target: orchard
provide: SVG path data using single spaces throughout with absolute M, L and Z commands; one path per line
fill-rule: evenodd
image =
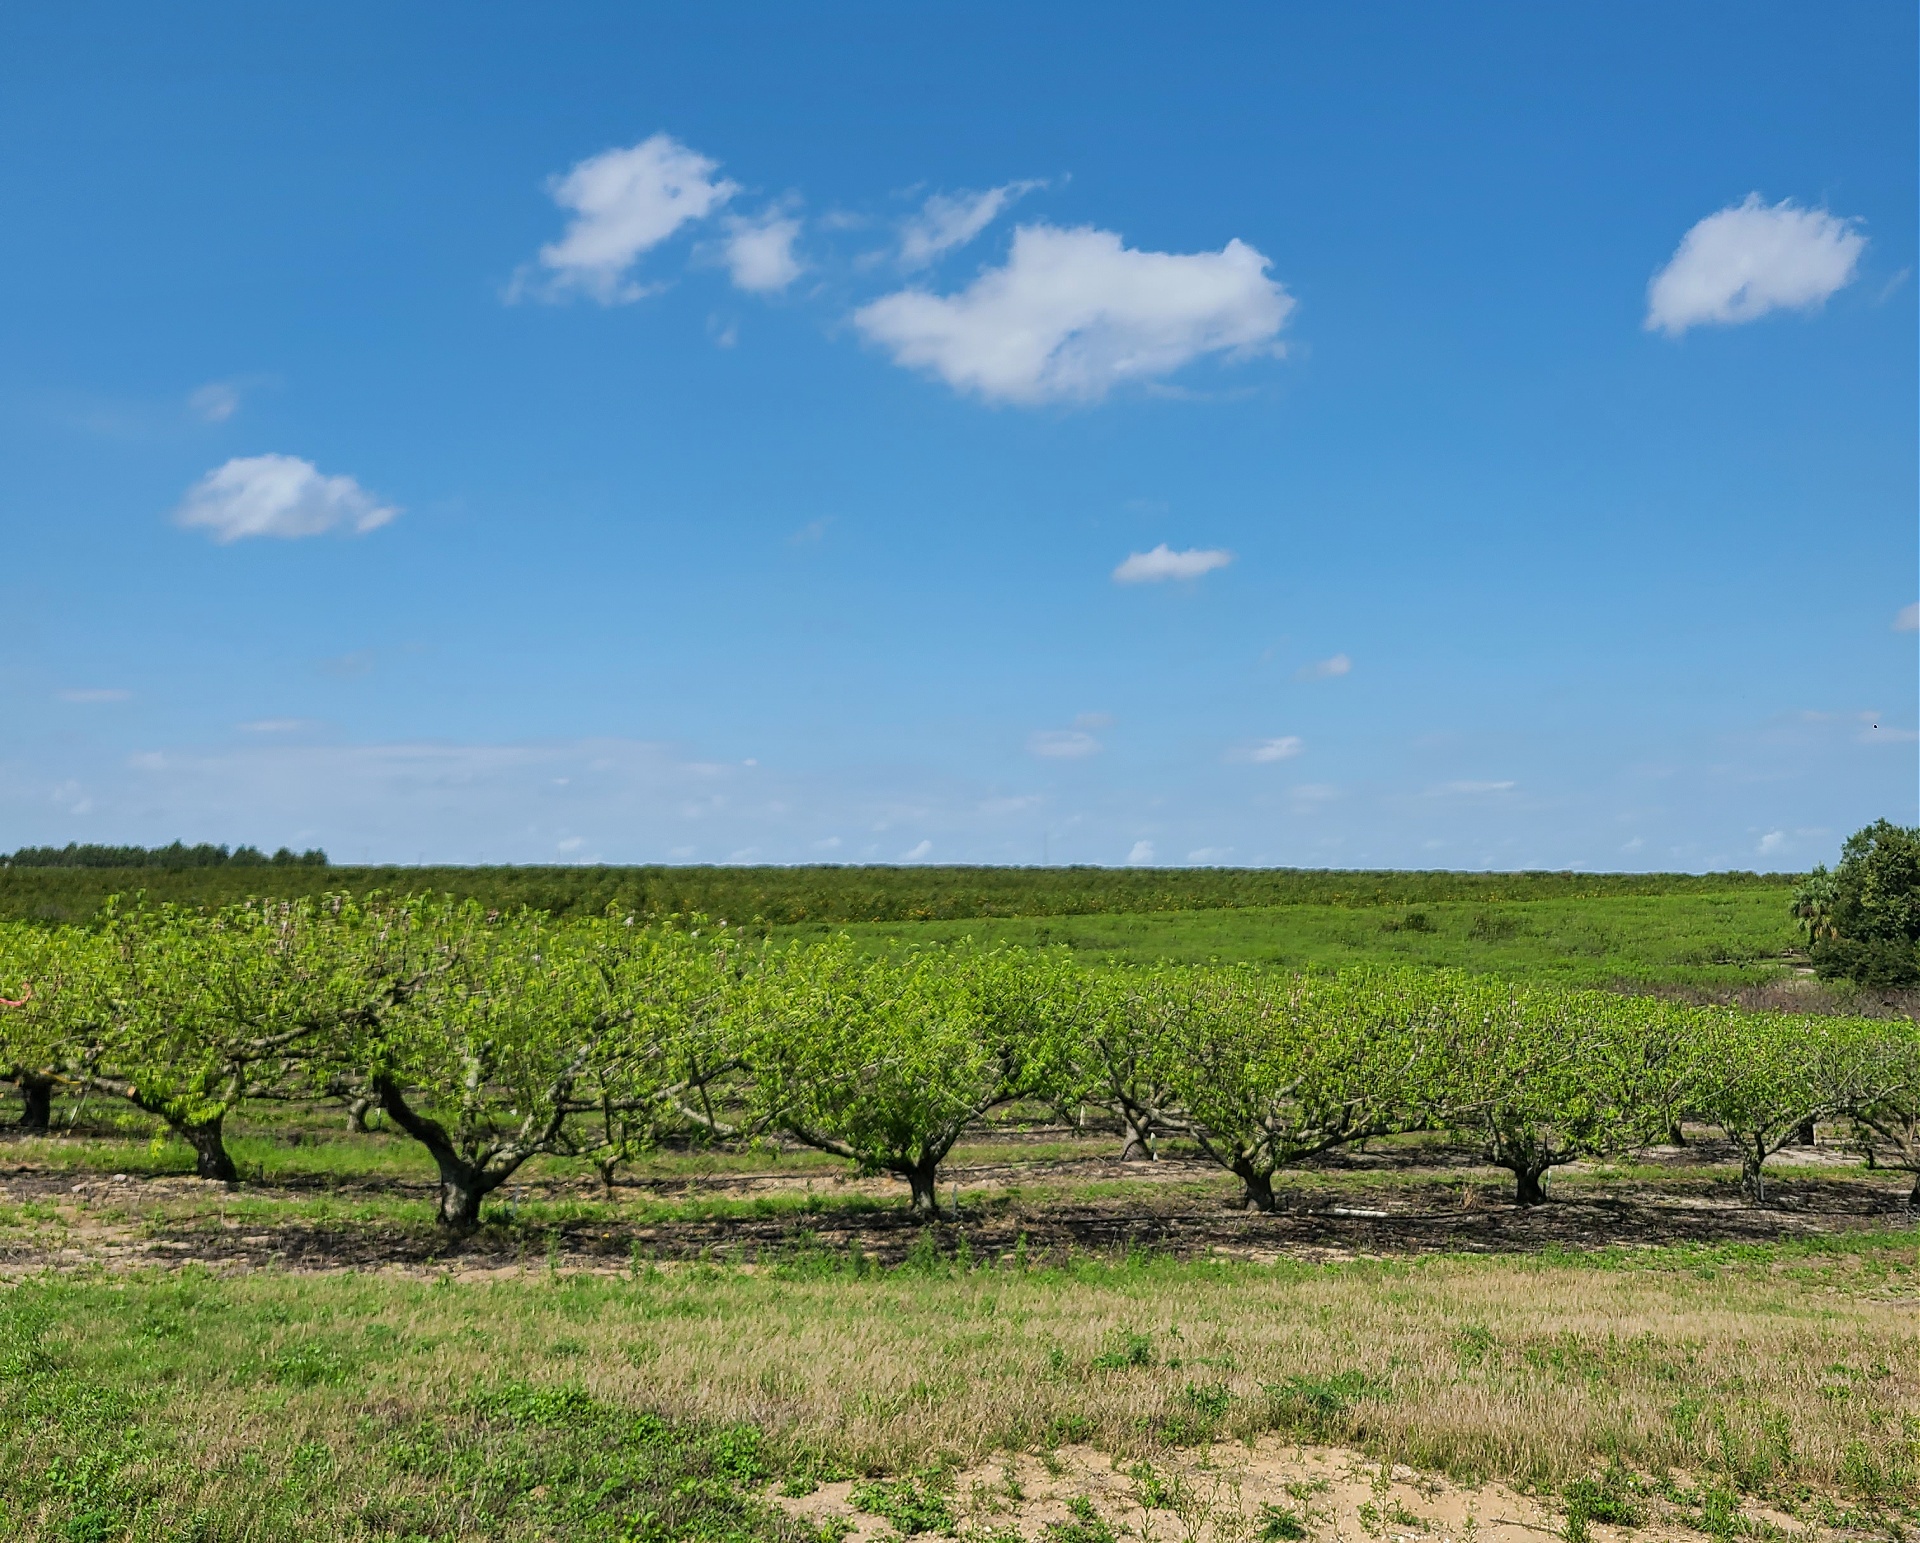
M 477 1227 L 485 1199 L 535 1157 L 587 1158 L 610 1184 L 620 1165 L 665 1144 L 791 1141 L 904 1180 L 916 1215 L 937 1217 L 941 1164 L 966 1133 L 1012 1107 L 1099 1118 L 1142 1160 L 1176 1140 L 1236 1177 L 1246 1207 L 1272 1209 L 1277 1177 L 1345 1146 L 1420 1132 L 1443 1132 L 1512 1174 L 1518 1204 L 1546 1202 L 1554 1168 L 1672 1141 L 1689 1123 L 1719 1130 L 1739 1154 L 1746 1198 L 1765 1204 L 1767 1161 L 1818 1121 L 1837 1126 L 1878 1164 L 1920 1174 L 1920 1033 L 1910 1021 L 1738 1011 L 1421 969 L 1289 974 L 1242 967 L 1079 968 L 1060 951 L 965 947 L 861 953 L 847 939 L 773 944 L 699 917 L 651 924 L 617 911 L 589 919 L 491 911 L 469 901 L 325 897 L 220 906 L 111 905 L 93 927 L 4 926 L 0 946 L 0 1068 L 21 1090 L 26 1126 L 47 1125 L 54 1094 L 123 1101 L 164 1122 L 192 1148 L 202 1178 L 238 1182 L 223 1124 L 244 1103 L 333 1103 L 357 1119 L 373 1108 L 430 1155 L 439 1177 L 438 1222 L 457 1234 Z

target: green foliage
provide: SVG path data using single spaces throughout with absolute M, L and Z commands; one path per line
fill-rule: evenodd
M 66 847 L 25 847 L 0 857 L 0 867 L 30 869 L 156 869 L 172 871 L 229 867 L 296 866 L 326 868 L 329 862 L 323 850 L 311 849 L 297 854 L 283 846 L 270 857 L 248 844 L 235 848 L 204 843 L 189 847 L 177 840 L 166 847 L 154 848 L 69 843 Z
M 1281 869 L 1165 869 L 950 867 L 605 867 L 311 867 L 276 863 L 237 867 L 230 863 L 200 867 L 0 867 L 0 916 L 85 923 L 110 896 L 144 890 L 149 900 L 217 906 L 256 896 L 315 897 L 325 892 L 444 895 L 505 913 L 526 909 L 579 918 L 617 912 L 653 918 L 698 914 L 772 926 L 931 921 L 972 918 L 1119 915 L 1300 905 L 1367 908 L 1466 902 L 1477 906 L 1548 899 L 1719 894 L 1783 889 L 1786 876 L 1731 873 L 1708 875 L 1652 874 L 1395 872 Z
M 1808 929 L 1814 961 L 1821 974 L 1875 987 L 1902 987 L 1920 983 L 1920 827 L 1901 827 L 1883 819 L 1851 835 L 1843 846 L 1840 864 L 1832 874 L 1818 868 L 1795 893 L 1794 912 Z
M 879 1517 L 893 1525 L 903 1537 L 927 1533 L 950 1533 L 956 1525 L 944 1490 L 935 1483 L 907 1477 L 893 1480 L 875 1480 L 856 1485 L 849 1494 L 849 1502 L 857 1510 Z

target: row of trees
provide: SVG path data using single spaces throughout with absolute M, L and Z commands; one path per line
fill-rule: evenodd
M 111 910 L 95 929 L 0 928 L 0 1062 L 21 1085 L 29 1123 L 45 1123 L 55 1091 L 123 1100 L 161 1119 L 193 1147 L 203 1177 L 236 1181 L 224 1124 L 247 1101 L 338 1101 L 357 1120 L 375 1108 L 432 1156 L 440 1176 L 439 1221 L 457 1231 L 476 1226 L 484 1198 L 536 1155 L 589 1158 L 609 1181 L 620 1164 L 663 1142 L 790 1139 L 906 1181 L 917 1213 L 938 1214 L 938 1171 L 960 1137 L 1008 1105 L 1044 1105 L 1073 1120 L 1104 1109 L 1123 1131 L 1128 1156 L 1151 1158 L 1168 1138 L 1186 1142 L 1239 1179 L 1247 1206 L 1272 1208 L 1276 1174 L 1347 1144 L 1409 1131 L 1450 1131 L 1514 1174 L 1518 1201 L 1540 1203 L 1554 1167 L 1678 1137 L 1684 1121 L 1718 1126 L 1739 1148 L 1747 1194 L 1765 1200 L 1763 1164 L 1814 1120 L 1845 1121 L 1882 1161 L 1920 1173 L 1920 1034 L 1910 1022 L 1750 1013 L 1421 972 L 1285 975 L 1234 968 L 1083 971 L 1059 953 L 960 949 L 864 955 L 846 941 L 756 945 L 725 925 L 648 926 L 618 915 L 581 921 L 424 900 L 358 902 L 340 896 L 202 911 L 158 905 Z

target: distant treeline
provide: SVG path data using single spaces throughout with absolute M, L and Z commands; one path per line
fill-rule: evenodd
M 229 867 L 296 866 L 328 868 L 327 854 L 318 848 L 296 853 L 283 846 L 269 856 L 250 844 L 235 848 L 207 843 L 188 846 L 177 840 L 164 847 L 120 846 L 70 843 L 63 847 L 25 847 L 0 857 L 0 868 L 145 870 L 156 869 L 175 871 Z
M 566 917 L 600 914 L 611 905 L 644 916 L 698 913 L 743 924 L 847 923 L 1208 910 L 1311 904 L 1365 907 L 1453 901 L 1484 902 L 1717 892 L 1741 888 L 1791 886 L 1795 876 L 1736 872 L 1703 875 L 1546 872 L 1498 873 L 1273 869 L 1115 869 L 1088 867 L 707 867 L 657 866 L 475 867 L 325 866 L 323 855 L 307 859 L 123 868 L 14 864 L 0 869 L 0 918 L 83 922 L 111 895 L 144 892 L 150 900 L 212 906 L 255 896 L 294 898 L 327 892 L 448 895 L 504 910 L 527 907 Z

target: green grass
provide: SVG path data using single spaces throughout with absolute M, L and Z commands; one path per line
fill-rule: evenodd
M 1610 1462 L 1655 1478 L 1669 1469 L 1815 1517 L 1821 1504 L 1866 1507 L 1887 1526 L 1920 1500 L 1914 1311 L 1918 1232 L 1783 1244 L 1643 1250 L 1564 1258 L 1446 1258 L 1327 1266 L 1132 1259 L 1032 1270 L 924 1256 L 888 1271 L 823 1257 L 756 1272 L 707 1265 L 596 1276 L 562 1273 L 477 1284 L 379 1275 L 181 1272 L 30 1278 L 0 1294 L 0 1535 L 32 1540 L 431 1538 L 682 1540 L 800 1539 L 763 1499 L 771 1485 L 830 1471 L 863 1477 L 866 1508 L 904 1525 L 942 1512 L 940 1474 L 1010 1451 L 1088 1440 L 1133 1462 L 1205 1442 L 1279 1431 L 1470 1479 L 1493 1476 L 1545 1490 L 1574 1486 Z
M 1722 989 L 1761 984 L 1782 975 L 1802 940 L 1788 913 L 1789 888 L 1753 886 L 1716 892 L 1555 898 L 1504 902 L 1435 901 L 1393 906 L 1303 905 L 1176 912 L 853 924 L 842 929 L 816 925 L 780 929 L 783 936 L 816 936 L 840 929 L 877 948 L 899 943 L 977 941 L 1032 946 L 1065 946 L 1088 963 L 1228 962 L 1290 968 L 1336 968 L 1370 964 L 1442 967 L 1578 986 L 1648 985 Z

